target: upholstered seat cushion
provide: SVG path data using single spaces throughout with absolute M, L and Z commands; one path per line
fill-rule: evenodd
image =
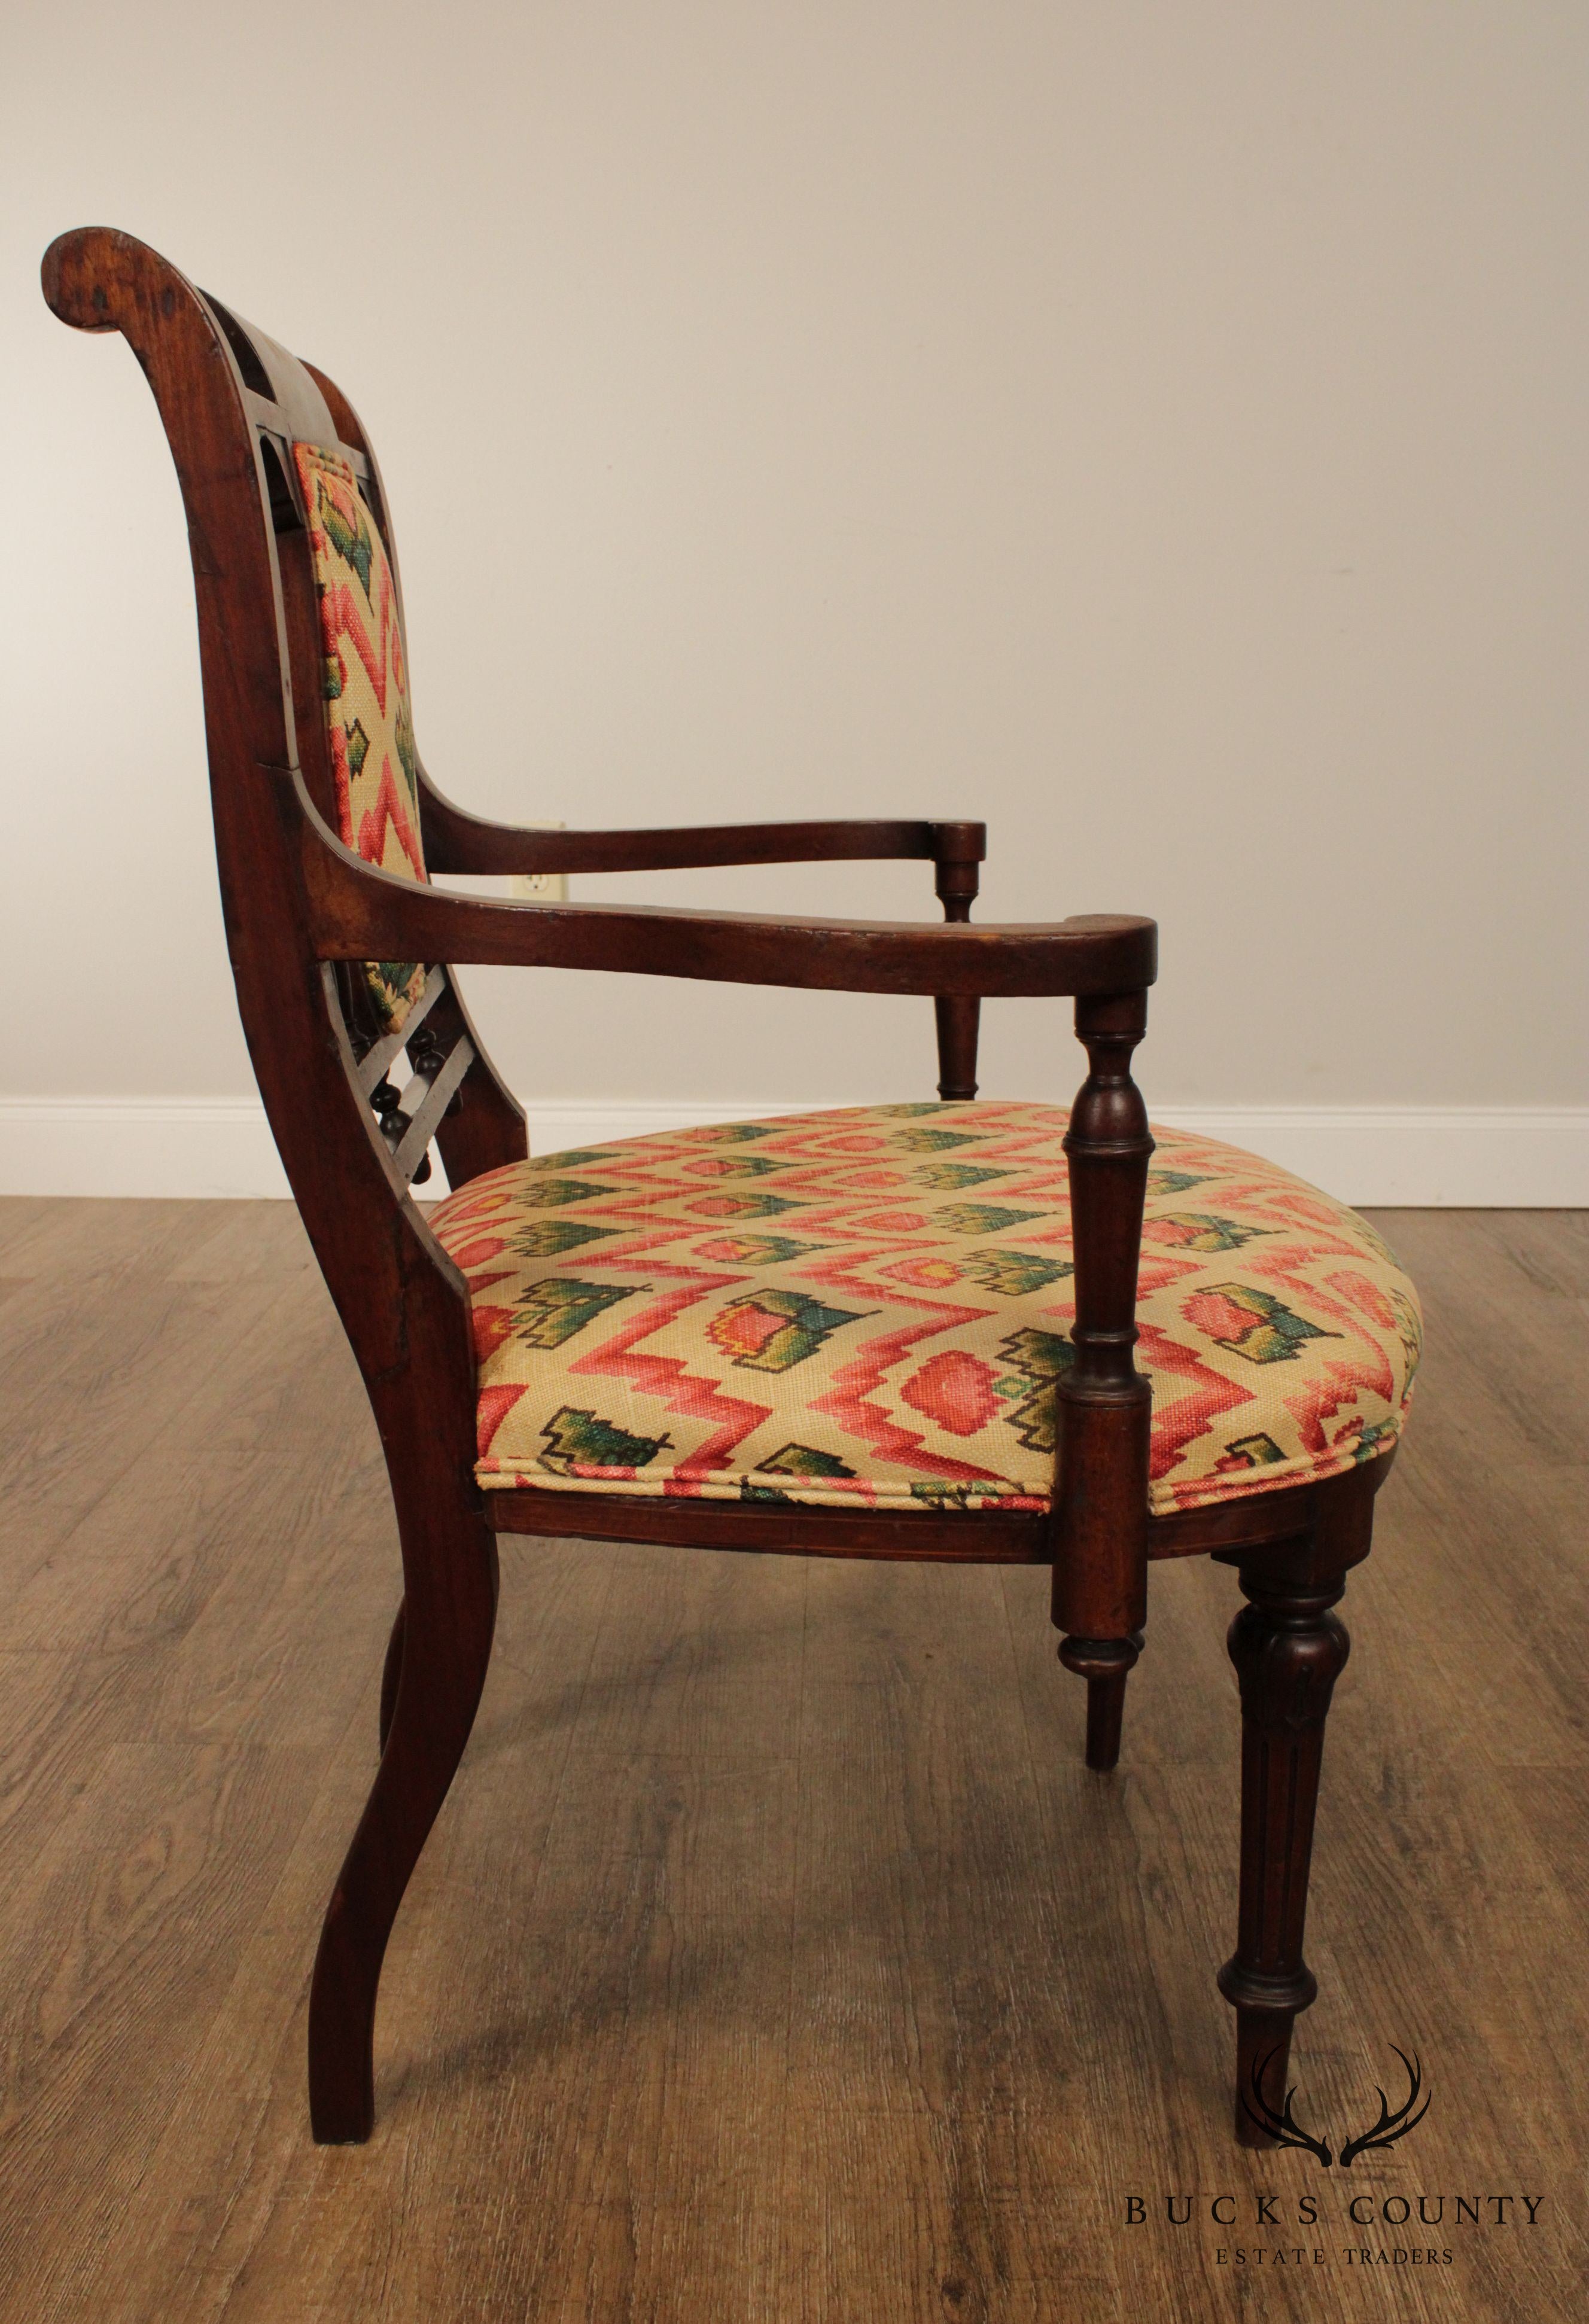
M 558 1154 L 485 1174 L 438 1205 L 431 1224 L 471 1286 L 480 1382 L 478 1479 L 485 1487 L 854 1505 L 1045 1508 L 1055 1463 L 1055 1381 L 1070 1360 L 1072 1253 L 1062 1110 L 1012 1102 L 896 1105 L 716 1126 Z M 1160 1127 L 1149 1185 L 1139 1301 L 1140 1359 L 1154 1383 L 1151 1506 L 1161 1513 L 1319 1479 L 1388 1452 L 1400 1433 L 1420 1343 L 1413 1287 L 1379 1236 L 1354 1213 L 1270 1164 L 1215 1141 Z

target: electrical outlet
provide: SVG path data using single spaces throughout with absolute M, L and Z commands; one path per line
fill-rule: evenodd
M 513 899 L 540 902 L 567 902 L 568 899 L 568 876 L 565 872 L 549 872 L 513 874 L 508 883 Z M 530 829 L 559 830 L 567 828 L 565 822 L 526 823 L 520 827 Z

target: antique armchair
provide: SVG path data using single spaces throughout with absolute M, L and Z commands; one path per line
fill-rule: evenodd
M 378 1772 L 326 1914 L 310 1993 L 309 2083 L 315 2137 L 342 2143 L 370 2135 L 376 1984 L 398 1904 L 467 1743 L 491 1652 L 501 1536 L 526 1534 L 872 1558 L 1035 1562 L 1051 1566 L 1059 1660 L 1087 1683 L 1086 1762 L 1113 1768 L 1153 1561 L 1203 1554 L 1235 1566 L 1246 1600 L 1230 1632 L 1243 1716 L 1238 1941 L 1217 1981 L 1237 2015 L 1236 2135 L 1261 2144 L 1283 2108 L 1291 2024 L 1316 1991 L 1301 1948 L 1324 1722 L 1348 1640 L 1333 1609 L 1369 1541 L 1418 1357 L 1413 1290 L 1363 1220 L 1268 1164 L 1198 1137 L 1150 1131 L 1131 1068 L 1156 966 L 1153 923 L 1119 915 L 1004 927 L 969 925 L 984 830 L 975 821 L 886 821 L 624 832 L 522 831 L 476 819 L 433 788 L 414 749 L 393 536 L 374 452 L 343 392 L 125 234 L 89 228 L 58 239 L 43 261 L 45 297 L 66 323 L 125 336 L 153 391 L 178 469 L 192 548 L 218 872 L 239 1007 L 261 1091 L 295 1197 L 361 1370 L 388 1461 L 403 1582 L 383 1678 Z M 588 968 L 934 998 L 941 1101 L 733 1125 L 529 1160 L 522 1112 L 486 1056 L 457 986 L 452 962 Z M 932 862 L 942 926 L 487 900 L 438 890 L 427 876 L 895 857 Z M 975 1102 L 978 1004 L 996 995 L 1070 996 L 1088 1069 L 1073 1109 Z M 411 1196 L 436 1143 L 453 1191 L 427 1214 Z

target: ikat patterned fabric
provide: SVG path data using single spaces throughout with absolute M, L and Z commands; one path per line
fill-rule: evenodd
M 558 1154 L 483 1175 L 437 1206 L 431 1225 L 470 1283 L 479 1370 L 479 1482 L 606 1493 L 936 1508 L 1046 1508 L 1056 1460 L 1056 1382 L 1071 1360 L 1072 1259 L 1063 1111 L 1034 1103 L 898 1104 L 712 1127 Z M 1412 1286 L 1378 1235 L 1355 1213 L 1272 1165 L 1216 1141 L 1160 1128 L 1149 1184 L 1139 1300 L 1140 1360 L 1153 1379 L 1151 1508 L 1159 1513 L 1276 1489 L 1385 1454 L 1399 1438 L 1420 1348 L 1420 1314 Z
M 323 685 L 341 838 L 368 862 L 418 881 L 427 878 L 420 836 L 417 767 L 402 630 L 392 568 L 376 524 L 346 461 L 316 445 L 300 442 L 292 448 L 309 521 L 309 538 L 318 589 L 323 664 Z M 426 971 L 420 964 L 381 962 L 363 964 L 377 1014 L 389 1032 L 400 1029 L 424 985 Z

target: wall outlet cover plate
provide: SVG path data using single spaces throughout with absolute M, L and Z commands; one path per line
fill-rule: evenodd
M 510 893 L 513 899 L 540 902 L 565 902 L 568 900 L 568 875 L 563 872 L 548 872 L 510 875 Z M 527 829 L 563 830 L 568 827 L 564 821 L 526 823 L 520 827 Z

